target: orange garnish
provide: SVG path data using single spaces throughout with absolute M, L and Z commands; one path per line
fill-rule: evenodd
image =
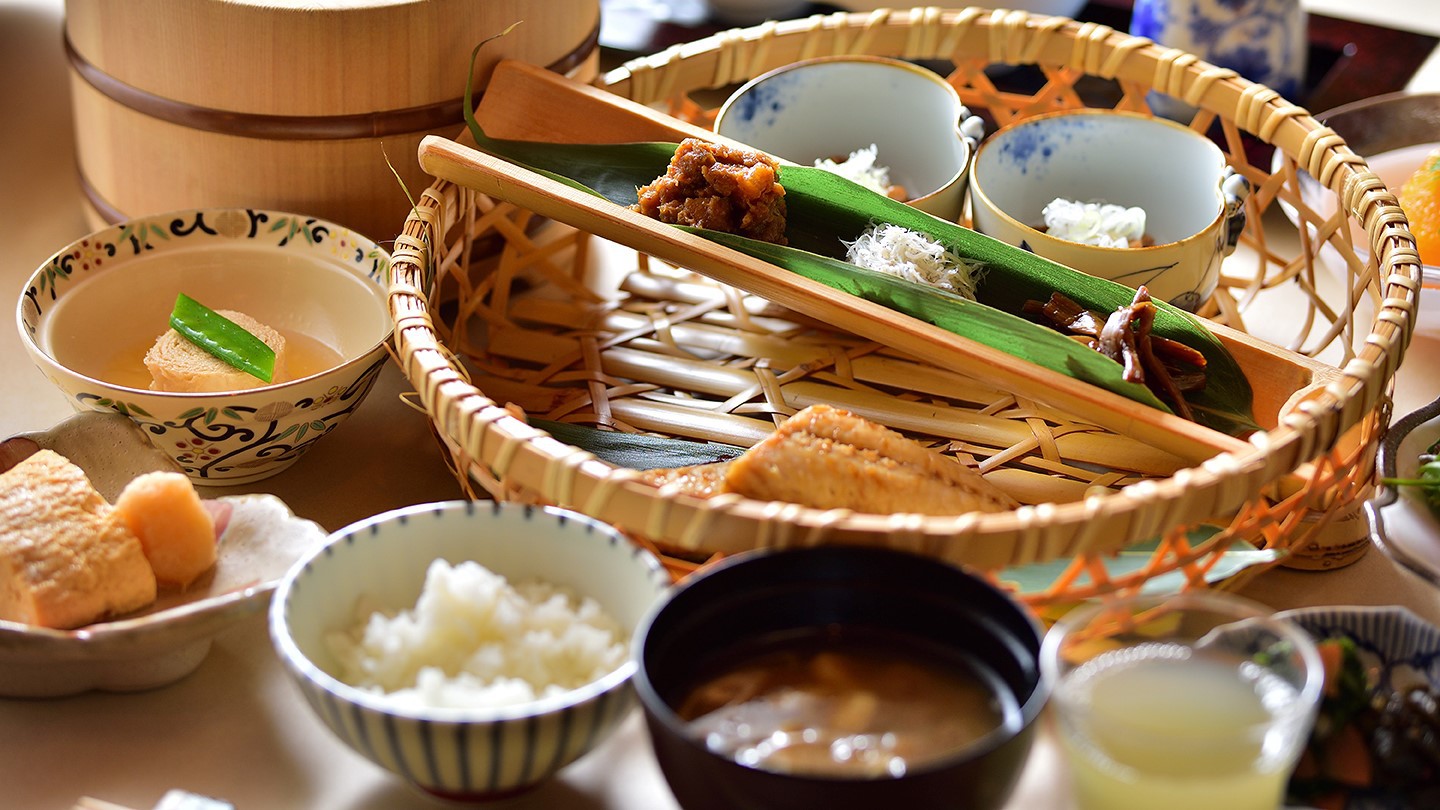
M 1415 237 L 1422 262 L 1428 265 L 1440 265 L 1440 148 L 1426 157 L 1418 168 L 1404 183 L 1399 194 L 1399 201 L 1410 223 L 1411 230 Z

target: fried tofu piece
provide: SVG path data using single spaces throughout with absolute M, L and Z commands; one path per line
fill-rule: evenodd
M 156 599 L 156 579 L 139 541 L 76 465 L 53 451 L 42 449 L 0 476 L 0 619 L 66 630 L 144 607 Z
M 216 564 L 217 552 L 215 522 L 188 478 L 177 472 L 154 472 L 139 476 L 126 485 L 116 500 L 114 510 L 138 539 L 159 583 L 184 589 Z
M 953 515 L 976 511 L 992 512 L 1013 509 L 1019 504 L 973 470 L 879 424 L 826 405 L 815 405 L 800 411 L 778 428 L 775 433 L 729 463 L 725 476 L 725 490 L 756 499 L 789 502 L 822 509 L 839 508 L 874 514 L 908 513 Z
M 147 352 L 143 361 L 152 377 L 151 390 L 171 392 L 220 392 L 246 390 L 267 385 L 265 381 L 233 366 L 203 350 L 173 328 L 161 335 Z M 278 331 L 241 312 L 230 310 L 216 310 L 219 314 L 257 337 L 275 352 L 275 359 L 272 380 L 278 383 L 286 378 L 286 340 Z

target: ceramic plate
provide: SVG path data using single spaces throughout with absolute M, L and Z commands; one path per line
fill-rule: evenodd
M 1425 621 L 1406 608 L 1395 606 L 1339 606 L 1289 610 L 1277 614 L 1295 622 L 1318 640 L 1340 636 L 1351 638 L 1371 684 L 1398 689 L 1429 685 L 1433 689 L 1440 689 L 1440 628 Z M 1397 810 L 1404 805 L 1397 797 L 1356 789 L 1345 798 L 1344 810 Z
M 1363 661 L 1378 675 L 1379 683 L 1401 686 L 1424 682 L 1440 688 L 1440 628 L 1425 621 L 1406 608 L 1395 606 L 1338 606 L 1287 610 L 1277 614 L 1298 624 L 1318 639 L 1343 635 L 1354 640 Z
M 236 495 L 216 499 L 230 507 L 230 517 L 219 540 L 216 569 L 182 593 L 168 592 L 145 610 L 73 630 L 55 630 L 0 620 L 0 695 L 15 697 L 45 697 L 72 694 L 89 690 L 132 691 L 168 684 L 192 672 L 206 656 L 215 635 L 241 618 L 264 610 L 279 579 L 295 560 L 325 541 L 326 533 L 315 523 L 297 518 L 281 500 L 271 495 Z M 18 435 L 0 444 L 0 469 L 7 468 L 42 447 L 55 450 L 83 468 L 101 494 L 111 501 L 129 480 L 145 472 L 176 469 L 165 454 L 155 449 L 129 420 L 116 414 L 85 413 L 69 418 L 47 432 Z
M 1434 584 L 1440 587 L 1440 515 L 1426 503 L 1423 493 L 1415 487 L 1382 485 L 1365 507 L 1374 543 L 1399 563 Z M 1379 448 L 1378 465 L 1382 478 L 1410 478 L 1417 474 L 1420 454 L 1440 440 L 1440 398 L 1393 423 Z

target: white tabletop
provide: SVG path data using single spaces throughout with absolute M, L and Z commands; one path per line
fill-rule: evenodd
M 221 635 L 198 672 L 171 686 L 138 694 L 92 694 L 54 700 L 0 700 L 0 808 L 65 809 L 83 794 L 138 808 L 149 808 L 171 787 L 227 799 L 243 810 L 298 808 L 399 810 L 437 806 L 337 742 L 312 714 L 284 674 L 270 647 L 262 617 L 255 616 Z M 60 0 L 8 0 L 0 5 L 0 143 L 0 222 L 5 223 L 0 275 L 7 316 L 24 280 L 55 250 L 87 232 L 74 160 L 67 74 L 60 44 Z M 258 487 L 282 495 L 297 513 L 332 529 L 391 507 L 461 496 L 441 458 L 424 417 L 398 400 L 408 386 L 392 365 L 355 417 L 290 470 Z M 609 808 L 671 810 L 676 807 L 652 758 L 638 713 L 606 744 L 536 791 L 502 806 L 509 808 Z M 1440 623 L 1440 594 L 1374 551 L 1349 568 L 1323 573 L 1270 570 L 1245 587 L 1245 594 L 1278 608 L 1323 604 L 1403 604 Z M 0 436 L 47 428 L 71 412 L 68 404 L 29 362 L 13 325 L 0 329 Z M 1046 733 L 1038 741 L 1011 808 L 1067 808 L 1063 763 Z M 1313 11 L 1440 33 L 1440 14 L 1416 15 L 1414 0 L 1306 0 Z M 1403 414 L 1440 394 L 1436 369 L 1416 358 L 1434 358 L 1434 342 L 1416 340 L 1396 380 L 1396 411 Z M 1440 89 L 1440 63 L 1433 57 L 1412 85 L 1413 89 Z

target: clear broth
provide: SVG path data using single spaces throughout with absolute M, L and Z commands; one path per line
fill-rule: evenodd
M 1018 705 L 1012 693 L 994 675 L 970 663 L 894 637 L 866 638 L 825 635 L 805 637 L 784 645 L 773 643 L 725 656 L 735 662 L 688 690 L 676 711 L 708 748 L 744 765 L 770 771 L 819 776 L 896 777 L 956 753 L 1001 728 L 1018 725 Z

